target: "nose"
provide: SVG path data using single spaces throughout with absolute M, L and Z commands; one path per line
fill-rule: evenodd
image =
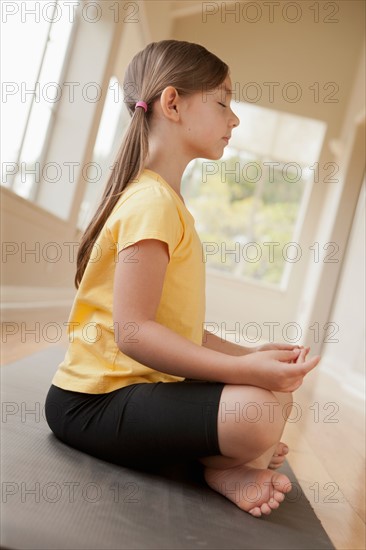
M 232 122 L 232 126 L 235 127 L 239 126 L 240 122 L 240 120 L 237 116 L 233 111 L 231 108 L 232 117 L 231 118 Z

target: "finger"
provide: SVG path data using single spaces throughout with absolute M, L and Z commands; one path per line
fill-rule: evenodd
M 306 355 L 306 349 L 301 349 L 300 353 L 296 361 L 297 364 L 301 363 L 302 365 L 305 361 Z
M 297 350 L 302 348 L 305 346 L 301 346 L 297 344 L 296 345 L 292 344 L 274 344 L 276 347 L 276 349 L 283 350 Z
M 298 356 L 301 351 L 299 348 L 292 350 L 275 350 L 272 352 L 273 358 L 279 361 L 286 362 L 290 362 L 297 359 Z
M 312 357 L 312 358 L 305 361 L 305 362 L 300 365 L 302 374 L 305 375 L 317 366 L 321 358 L 318 354 L 317 356 Z
M 297 345 L 288 344 L 284 343 L 274 343 L 273 345 L 276 350 L 293 350 L 299 348 L 301 347 Z

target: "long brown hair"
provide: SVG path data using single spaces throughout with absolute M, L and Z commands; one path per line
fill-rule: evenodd
M 213 90 L 223 83 L 229 71 L 228 66 L 216 56 L 200 45 L 183 41 L 171 40 L 165 40 L 148 44 L 144 49 L 135 55 L 126 70 L 123 86 L 125 102 L 131 118 L 98 208 L 82 237 L 77 256 L 77 268 L 74 285 L 78 288 L 90 257 L 96 239 L 127 184 L 138 177 L 143 169 L 148 150 L 149 121 L 151 117 L 153 104 L 167 86 L 173 86 L 181 96 L 187 96 L 196 92 Z M 142 108 L 135 109 L 135 103 L 140 100 L 145 101 L 148 106 L 147 112 Z

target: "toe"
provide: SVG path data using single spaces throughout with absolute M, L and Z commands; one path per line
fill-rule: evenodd
M 272 498 L 268 501 L 268 505 L 269 505 L 271 509 L 276 509 L 278 508 L 280 504 L 276 499 Z
M 260 517 L 261 515 L 261 509 L 258 507 L 256 507 L 252 509 L 248 512 L 255 517 Z
M 276 450 L 276 454 L 279 455 L 285 455 L 289 452 L 289 448 L 288 447 L 285 443 L 281 442 L 280 442 Z
M 286 493 L 290 491 L 292 487 L 291 483 L 287 477 L 288 476 L 286 476 L 282 474 L 277 473 L 273 474 L 272 482 L 275 489 L 279 490 L 284 493 Z
M 283 463 L 285 459 L 285 457 L 273 457 L 270 462 L 269 467 L 273 468 L 277 468 L 281 466 Z
M 266 515 L 269 515 L 271 513 L 271 509 L 269 505 L 267 503 L 263 503 L 260 508 L 262 513 Z
M 276 501 L 280 503 L 281 501 L 282 503 L 285 498 L 285 494 L 279 491 L 274 491 L 274 493 L 273 497 Z

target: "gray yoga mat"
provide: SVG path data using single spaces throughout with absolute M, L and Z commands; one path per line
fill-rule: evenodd
M 44 417 L 44 401 L 54 373 L 64 354 L 64 348 L 53 347 L 1 368 L 2 386 L 2 420 L 1 429 L 2 475 L 1 548 L 6 549 L 174 549 L 292 549 L 333 549 L 334 547 L 314 513 L 287 462 L 281 469 L 293 481 L 294 487 L 282 505 L 269 516 L 254 518 L 208 487 L 202 476 L 202 465 L 196 461 L 175 464 L 158 471 L 149 472 L 120 467 L 84 454 L 59 442 L 50 431 Z

